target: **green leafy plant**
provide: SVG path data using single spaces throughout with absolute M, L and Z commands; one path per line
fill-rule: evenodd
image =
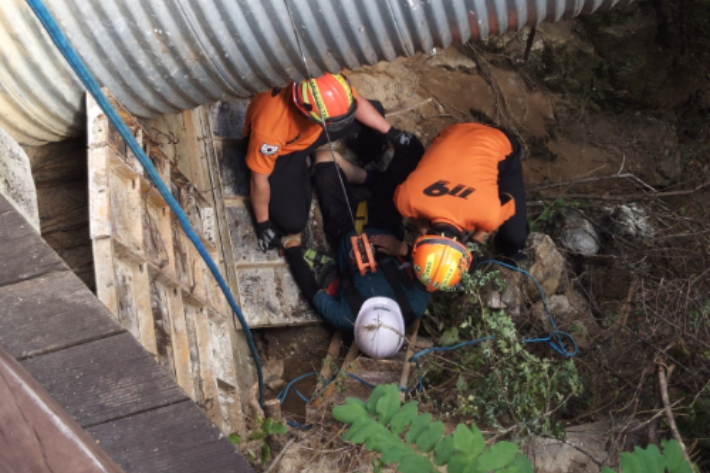
M 434 466 L 447 466 L 447 473 L 485 473 L 491 471 L 506 473 L 533 473 L 533 468 L 527 457 L 520 453 L 517 444 L 505 441 L 497 442 L 488 448 L 481 432 L 474 424 L 470 427 L 460 423 L 452 434 L 443 436 L 444 424 L 440 421 L 432 421 L 432 413 L 418 414 L 418 401 L 411 401 L 402 406 L 398 387 L 394 384 L 376 386 L 367 402 L 352 397 L 346 398 L 346 404 L 333 408 L 333 414 L 336 419 L 352 426 L 343 436 L 343 440 L 364 445 L 367 449 L 383 455 L 372 465 L 397 464 L 397 470 L 403 473 L 428 473 L 436 471 Z
M 483 287 L 491 284 L 500 288 L 504 285 L 498 271 L 476 271 L 463 277 L 462 284 L 465 294 L 459 306 L 450 308 L 447 313 L 463 314 L 446 328 L 439 340 L 440 345 L 447 346 L 465 340 L 481 339 L 481 343 L 461 348 L 447 355 L 454 363 L 445 367 L 456 379 L 456 401 L 441 405 L 436 405 L 447 415 L 464 415 L 504 433 L 520 434 L 534 432 L 551 433 L 558 437 L 564 437 L 562 425 L 554 421 L 553 414 L 563 408 L 571 396 L 580 394 L 582 386 L 574 361 L 542 358 L 530 353 L 529 345 L 525 345 L 511 317 L 503 311 L 489 308 L 482 302 L 481 291 Z M 434 383 L 436 377 L 445 381 L 453 377 L 440 375 L 432 362 L 426 374 L 427 381 Z
M 620 465 L 620 473 L 694 473 L 693 467 L 685 460 L 679 443 L 674 439 L 669 441 L 665 440 L 662 441 L 663 453 L 654 445 L 649 445 L 645 450 L 637 446 L 633 452 L 625 452 L 621 454 Z M 604 467 L 600 473 L 617 473 L 608 467 Z
M 257 419 L 258 424 L 256 429 L 250 432 L 248 439 L 251 440 L 261 440 L 260 455 L 262 465 L 266 464 L 271 457 L 271 449 L 266 440 L 269 436 L 273 435 L 286 434 L 288 431 L 286 427 L 280 422 L 276 421 L 272 418 L 266 418 L 263 422 L 259 419 Z M 228 436 L 233 445 L 241 445 L 242 439 L 237 433 L 232 433 Z M 248 448 L 248 453 L 252 462 L 255 458 L 255 455 L 253 451 Z

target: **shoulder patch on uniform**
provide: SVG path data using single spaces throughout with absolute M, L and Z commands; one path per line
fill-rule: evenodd
M 274 145 L 270 145 L 264 142 L 260 148 L 260 153 L 267 156 L 271 156 L 276 154 L 279 150 L 279 146 Z

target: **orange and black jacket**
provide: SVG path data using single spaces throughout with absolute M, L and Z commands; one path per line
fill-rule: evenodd
M 417 167 L 396 191 L 394 201 L 400 213 L 408 218 L 424 218 L 434 223 L 447 223 L 466 231 L 481 230 L 490 233 L 515 214 L 515 202 L 511 199 L 501 205 L 498 185 L 499 163 L 512 153 L 512 146 L 505 134 L 498 129 L 474 123 L 465 123 L 450 126 L 443 130 L 426 152 Z
M 246 159 L 246 163 L 251 171 L 261 174 L 269 174 L 273 171 L 277 157 L 305 150 L 315 143 L 323 130 L 321 125 L 302 114 L 293 104 L 292 87 L 288 86 L 281 89 L 275 88 L 269 91 L 256 94 L 248 106 L 243 133 L 244 137 L 249 137 L 249 144 Z M 353 96 L 357 98 L 357 93 L 353 87 Z

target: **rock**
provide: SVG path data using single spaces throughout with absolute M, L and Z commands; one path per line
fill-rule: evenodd
M 570 427 L 566 429 L 566 439 L 563 441 L 551 438 L 534 436 L 527 448 L 527 454 L 533 465 L 536 473 L 600 473 L 600 464 L 609 463 L 610 455 L 606 448 L 607 436 L 611 426 L 609 420 Z
M 552 240 L 549 236 L 541 233 L 531 233 L 528 242 L 528 248 L 533 254 L 533 263 L 528 270 L 540 285 L 546 296 L 550 296 L 559 291 L 565 291 L 569 284 L 565 266 L 565 261 Z M 536 286 L 530 278 L 526 278 L 525 284 L 525 291 L 530 300 L 535 301 L 540 300 L 540 295 Z
M 457 71 L 468 73 L 474 73 L 478 67 L 475 61 L 455 47 L 454 47 L 443 50 L 437 50 L 437 54 L 428 60 L 430 66 L 435 67 L 440 67 L 448 70 Z
M 31 170 L 30 161 L 22 147 L 9 135 L 4 130 L 0 129 L 0 192 L 32 226 L 40 234 L 40 225 L 36 189 Z
M 565 219 L 565 223 L 562 229 L 562 244 L 571 252 L 580 254 L 584 256 L 592 256 L 598 253 L 600 247 L 598 235 L 589 221 L 585 219 L 577 212 L 569 212 Z
M 614 231 L 624 236 L 641 240 L 653 237 L 655 231 L 649 221 L 649 218 L 644 209 L 635 203 L 631 203 L 618 206 L 610 210 L 609 216 L 613 223 Z
M 481 296 L 484 303 L 488 307 L 495 310 L 503 310 L 511 317 L 520 316 L 524 300 L 524 296 L 521 286 L 521 278 L 524 277 L 521 273 L 501 267 L 494 266 L 493 269 L 499 270 L 501 279 L 503 280 L 505 286 L 502 290 L 496 285 L 492 283 L 488 284 L 481 289 Z
M 574 338 L 579 348 L 588 349 L 591 345 L 593 336 L 597 334 L 599 327 L 592 313 L 590 304 L 586 296 L 576 289 L 573 289 L 566 294 L 562 295 L 553 295 L 546 299 L 548 307 L 552 313 L 558 330 L 570 333 Z M 541 300 L 533 306 L 532 311 L 533 316 L 544 324 L 547 330 L 551 332 L 553 328 L 549 316 L 545 310 Z

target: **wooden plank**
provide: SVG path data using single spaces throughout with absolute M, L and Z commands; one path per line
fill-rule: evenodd
M 190 348 L 185 317 L 185 309 L 183 301 L 183 295 L 179 289 L 176 294 L 170 294 L 171 302 L 170 301 L 172 335 L 171 335 L 173 359 L 175 363 L 175 378 L 178 383 L 186 392 L 191 399 L 196 400 L 196 389 L 195 382 L 192 376 L 192 371 L 190 353 Z
M 44 239 L 89 288 L 95 288 L 88 210 L 88 179 L 86 163 L 86 137 L 82 137 L 35 147 L 24 147 L 30 159 L 37 193 L 37 199 L 41 224 L 41 233 Z
M 202 134 L 203 130 L 200 120 L 200 108 L 193 110 L 187 110 L 182 113 L 184 124 L 188 156 L 190 163 L 190 173 L 188 176 L 192 183 L 203 193 L 210 188 L 210 181 L 205 152 L 205 136 Z M 211 193 L 208 192 L 202 195 L 212 204 Z
M 124 333 L 26 360 L 22 364 L 47 390 L 82 426 L 93 425 L 188 399 L 186 395 L 166 373 L 158 369 L 152 359 L 130 334 Z
M 153 473 L 253 473 L 253 470 L 237 452 L 227 439 L 192 402 L 183 402 L 169 406 L 95 426 L 87 429 L 100 443 L 107 452 L 127 471 Z
M 150 291 L 151 297 L 152 314 L 155 326 L 155 333 L 157 356 L 157 360 L 163 369 L 173 377 L 175 377 L 175 361 L 173 355 L 173 341 L 172 326 L 174 299 L 178 292 L 176 287 L 167 287 L 159 282 L 155 277 L 151 275 Z
M 55 472 L 90 473 L 122 473 L 123 471 L 96 443 L 11 356 L 4 348 L 0 346 L 0 434 L 0 471 L 16 473 Z
M 0 194 L 0 245 L 0 286 L 30 279 L 49 272 L 68 269 L 59 256 L 47 245 L 41 239 L 37 233 L 4 197 Z
M 123 332 L 121 326 L 110 318 L 105 308 L 70 270 L 60 272 L 50 273 L 35 279 L 0 288 L 0 341 L 10 352 L 16 358 L 28 357 L 69 347 L 92 340 Z
M 114 244 L 112 239 L 107 238 L 93 240 L 92 247 L 94 262 L 94 270 L 96 286 L 96 296 L 106 307 L 117 320 L 119 315 L 118 306 L 118 296 L 117 291 L 118 285 L 116 279 L 116 270 L 114 260 Z

